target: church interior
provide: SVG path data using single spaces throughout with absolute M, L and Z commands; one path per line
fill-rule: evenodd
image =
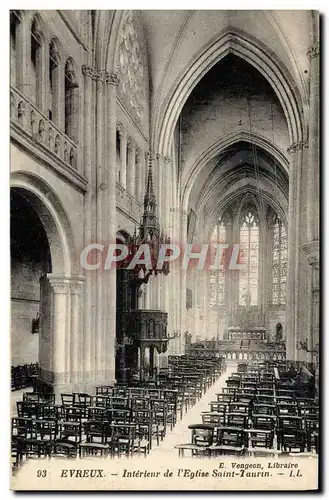
M 81 457 L 156 456 L 165 450 L 174 456 L 265 455 L 276 457 L 293 453 L 315 456 L 319 453 L 319 314 L 320 264 L 319 223 L 319 102 L 320 97 L 319 18 L 316 11 L 245 11 L 11 10 L 10 15 L 10 166 L 12 470 L 33 457 Z M 220 267 L 198 266 L 198 257 L 192 257 L 185 268 L 180 257 L 158 269 L 153 258 L 150 269 L 141 264 L 130 270 L 127 258 L 106 270 L 103 249 L 113 244 L 128 247 L 130 260 L 144 244 L 156 259 L 162 245 L 174 245 L 198 255 L 207 244 L 207 262 L 214 258 L 216 245 L 224 245 Z M 95 252 L 83 267 L 82 256 L 91 244 Z

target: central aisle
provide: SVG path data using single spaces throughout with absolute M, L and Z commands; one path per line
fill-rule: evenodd
M 171 456 L 176 459 L 178 456 L 178 450 L 173 448 L 175 445 L 190 442 L 191 434 L 191 430 L 187 428 L 191 424 L 202 423 L 201 412 L 209 411 L 209 402 L 212 401 L 217 400 L 216 393 L 219 393 L 225 385 L 227 379 L 231 373 L 236 371 L 237 367 L 237 362 L 229 362 L 227 365 L 227 369 L 216 382 L 203 396 L 197 403 L 195 406 L 188 410 L 181 420 L 179 420 L 173 430 L 168 429 L 167 434 L 159 446 L 154 446 L 149 455 L 149 458 L 161 461 L 161 457 L 165 453 L 167 457 Z

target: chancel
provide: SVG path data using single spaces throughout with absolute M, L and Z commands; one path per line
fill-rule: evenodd
M 320 286 L 319 195 L 319 18 L 315 11 L 248 11 L 14 10 L 10 12 L 11 266 L 12 460 L 15 471 L 31 457 L 128 457 L 166 452 L 167 456 L 267 455 L 277 458 L 288 453 L 319 454 L 319 290 Z M 196 252 L 208 245 L 204 265 L 194 256 L 185 267 L 182 255 L 189 244 Z M 172 244 L 183 251 L 177 259 L 169 259 L 163 248 Z M 116 265 L 106 266 L 106 249 L 115 244 L 119 246 L 112 258 Z M 145 247 L 150 254 L 150 266 L 141 258 Z M 220 244 L 221 263 L 212 266 Z M 160 254 L 165 262 L 160 270 L 157 265 Z M 123 248 L 127 249 L 124 259 L 117 259 Z

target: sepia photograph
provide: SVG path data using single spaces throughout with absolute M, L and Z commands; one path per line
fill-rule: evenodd
M 15 491 L 141 491 L 260 491 L 319 491 L 320 465 L 320 223 L 320 13 L 314 10 L 10 10 L 10 260 L 10 351 L 11 379 L 10 406 L 10 488 Z

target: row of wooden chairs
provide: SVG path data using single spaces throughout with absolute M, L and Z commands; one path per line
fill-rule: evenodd
M 196 424 L 188 427 L 192 430 L 191 442 L 176 446 L 179 452 L 179 456 L 184 456 L 185 450 L 191 450 L 192 456 L 224 454 L 239 454 L 248 453 L 252 450 L 259 450 L 273 451 L 276 443 L 276 452 L 305 451 L 318 453 L 319 442 L 318 437 L 319 408 L 316 401 L 306 397 L 299 397 L 292 391 L 277 388 L 275 378 L 271 373 L 263 369 L 241 371 L 231 375 L 227 381 L 227 385 L 217 397 L 217 401 L 210 401 L 210 411 L 202 413 L 202 424 Z
M 11 368 L 11 390 L 13 391 L 28 387 L 33 386 L 34 377 L 38 376 L 39 372 L 39 366 L 37 362 L 33 364 L 28 364 L 13 366 Z

